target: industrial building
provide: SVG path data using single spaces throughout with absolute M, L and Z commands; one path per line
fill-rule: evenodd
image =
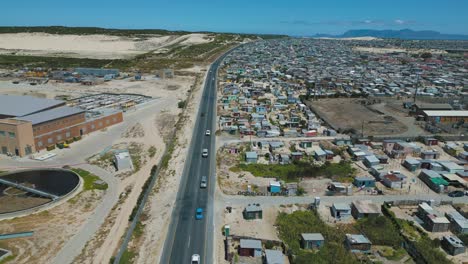
M 423 115 L 425 119 L 425 121 L 437 123 L 444 123 L 446 124 L 462 122 L 468 122 L 468 111 L 464 110 L 454 110 L 450 111 L 423 111 Z
M 29 96 L 0 95 L 0 153 L 3 154 L 22 157 L 61 143 L 72 141 L 92 132 L 105 128 L 123 121 L 122 112 L 110 109 L 103 109 L 98 111 L 88 112 L 79 108 L 66 106 L 66 102 L 59 100 L 37 98 Z

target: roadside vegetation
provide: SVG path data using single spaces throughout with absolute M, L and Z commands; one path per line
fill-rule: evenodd
M 319 215 L 315 210 L 302 211 L 298 210 L 290 214 L 281 213 L 277 216 L 276 223 L 280 239 L 286 244 L 286 253 L 292 256 L 292 263 L 298 264 L 307 263 L 370 263 L 374 258 L 372 255 L 368 256 L 361 256 L 357 258 L 344 247 L 345 233 L 359 234 L 360 232 L 369 238 L 373 245 L 373 249 L 378 251 L 381 256 L 392 261 L 399 261 L 408 256 L 408 254 L 402 246 L 404 239 L 398 228 L 394 223 L 392 219 L 386 216 L 382 216 L 360 219 L 354 224 L 342 224 L 335 226 L 331 226 L 322 221 Z M 323 247 L 318 250 L 305 250 L 300 247 L 300 235 L 303 233 L 321 233 L 325 239 L 325 243 Z M 433 261 L 443 261 L 441 262 L 427 262 L 430 263 L 449 263 L 437 258 Z M 429 249 L 428 245 L 423 245 L 424 251 Z
M 305 162 L 296 162 L 292 164 L 283 165 L 277 164 L 240 164 L 231 168 L 231 171 L 236 172 L 243 171 L 247 171 L 258 177 L 275 177 L 288 182 L 292 182 L 300 180 L 300 178 L 306 178 L 310 177 L 314 178 L 319 177 L 324 177 L 339 181 L 347 182 L 351 182 L 357 170 L 351 166 L 351 163 L 343 161 L 339 163 L 331 163 L 327 162 L 322 165 L 315 165 Z
M 0 55 L 0 68 L 6 68 L 15 69 L 19 67 L 27 67 L 34 68 L 39 67 L 48 69 L 49 68 L 53 69 L 64 68 L 84 67 L 99 68 L 115 68 L 124 69 L 128 68 L 132 66 L 132 60 L 118 59 L 113 60 L 107 59 L 101 59 L 79 58 L 57 57 L 37 56 L 15 55 Z
M 343 242 L 345 238 L 345 233 L 341 230 L 327 225 L 321 220 L 317 212 L 313 211 L 296 211 L 292 214 L 280 213 L 278 216 L 276 222 L 278 229 L 280 239 L 287 245 L 287 251 L 293 255 L 293 263 L 299 264 L 306 263 L 341 263 L 345 264 L 350 263 L 359 263 L 355 257 L 345 249 Z M 322 233 L 325 239 L 325 244 L 319 251 L 305 250 L 301 249 L 300 244 L 300 237 L 301 233 Z
M 425 231 L 418 227 L 414 226 L 412 222 L 408 222 L 408 221 L 397 218 L 394 213 L 390 210 L 388 205 L 382 206 L 382 211 L 392 222 L 399 231 L 403 239 L 408 245 L 408 247 L 412 248 L 417 254 L 417 258 L 420 259 L 421 263 L 438 264 L 448 264 L 452 263 L 448 258 L 447 260 L 446 254 L 440 250 L 440 240 L 438 239 L 433 240 L 429 237 Z
M 71 170 L 78 174 L 83 180 L 83 191 L 94 190 L 107 190 L 108 186 L 108 184 L 104 182 L 101 184 L 97 184 L 96 182 L 101 180 L 99 177 L 85 170 L 78 168 L 72 168 Z
M 148 155 L 151 159 L 152 158 L 156 155 L 157 150 L 155 146 L 150 146 L 148 149 Z

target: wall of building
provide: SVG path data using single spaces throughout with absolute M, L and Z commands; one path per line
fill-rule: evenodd
M 456 123 L 460 121 L 468 122 L 468 117 L 426 117 L 426 121 L 428 121 L 436 123 Z
M 96 131 L 100 130 L 113 125 L 119 123 L 123 122 L 123 117 L 122 112 L 118 112 L 110 115 L 88 121 L 80 122 L 82 123 L 64 127 L 59 125 L 59 129 L 49 132 L 45 134 L 36 135 L 34 139 L 36 148 L 38 150 L 44 149 L 48 147 L 75 137 L 79 137 L 90 133 Z
M 33 131 L 35 136 L 37 136 L 49 133 L 55 131 L 60 130 L 82 123 L 86 121 L 85 114 L 86 113 L 82 113 L 74 115 L 54 120 L 39 124 L 33 126 Z
M 30 122 L 21 121 L 10 119 L 0 120 L 0 154 L 6 154 L 11 153 L 12 155 L 23 156 L 31 154 L 37 151 L 36 150 L 33 138 L 33 131 L 32 126 Z

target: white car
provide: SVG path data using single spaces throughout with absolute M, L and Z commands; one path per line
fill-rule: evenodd
M 208 157 L 208 149 L 203 149 L 202 152 L 202 157 L 206 157 L 204 158 Z
M 205 134 L 206 136 L 210 136 L 211 135 L 211 131 L 210 130 L 206 130 Z
M 197 254 L 193 254 L 191 258 L 191 264 L 200 264 L 200 256 Z

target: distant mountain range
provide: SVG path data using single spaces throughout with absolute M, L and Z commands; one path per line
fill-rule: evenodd
M 408 29 L 396 30 L 380 30 L 362 29 L 357 30 L 350 30 L 341 35 L 317 34 L 314 37 L 344 38 L 363 37 L 390 38 L 406 39 L 421 40 L 468 40 L 468 35 L 450 34 L 443 34 L 439 32 L 435 31 L 426 30 L 422 31 L 416 31 Z

